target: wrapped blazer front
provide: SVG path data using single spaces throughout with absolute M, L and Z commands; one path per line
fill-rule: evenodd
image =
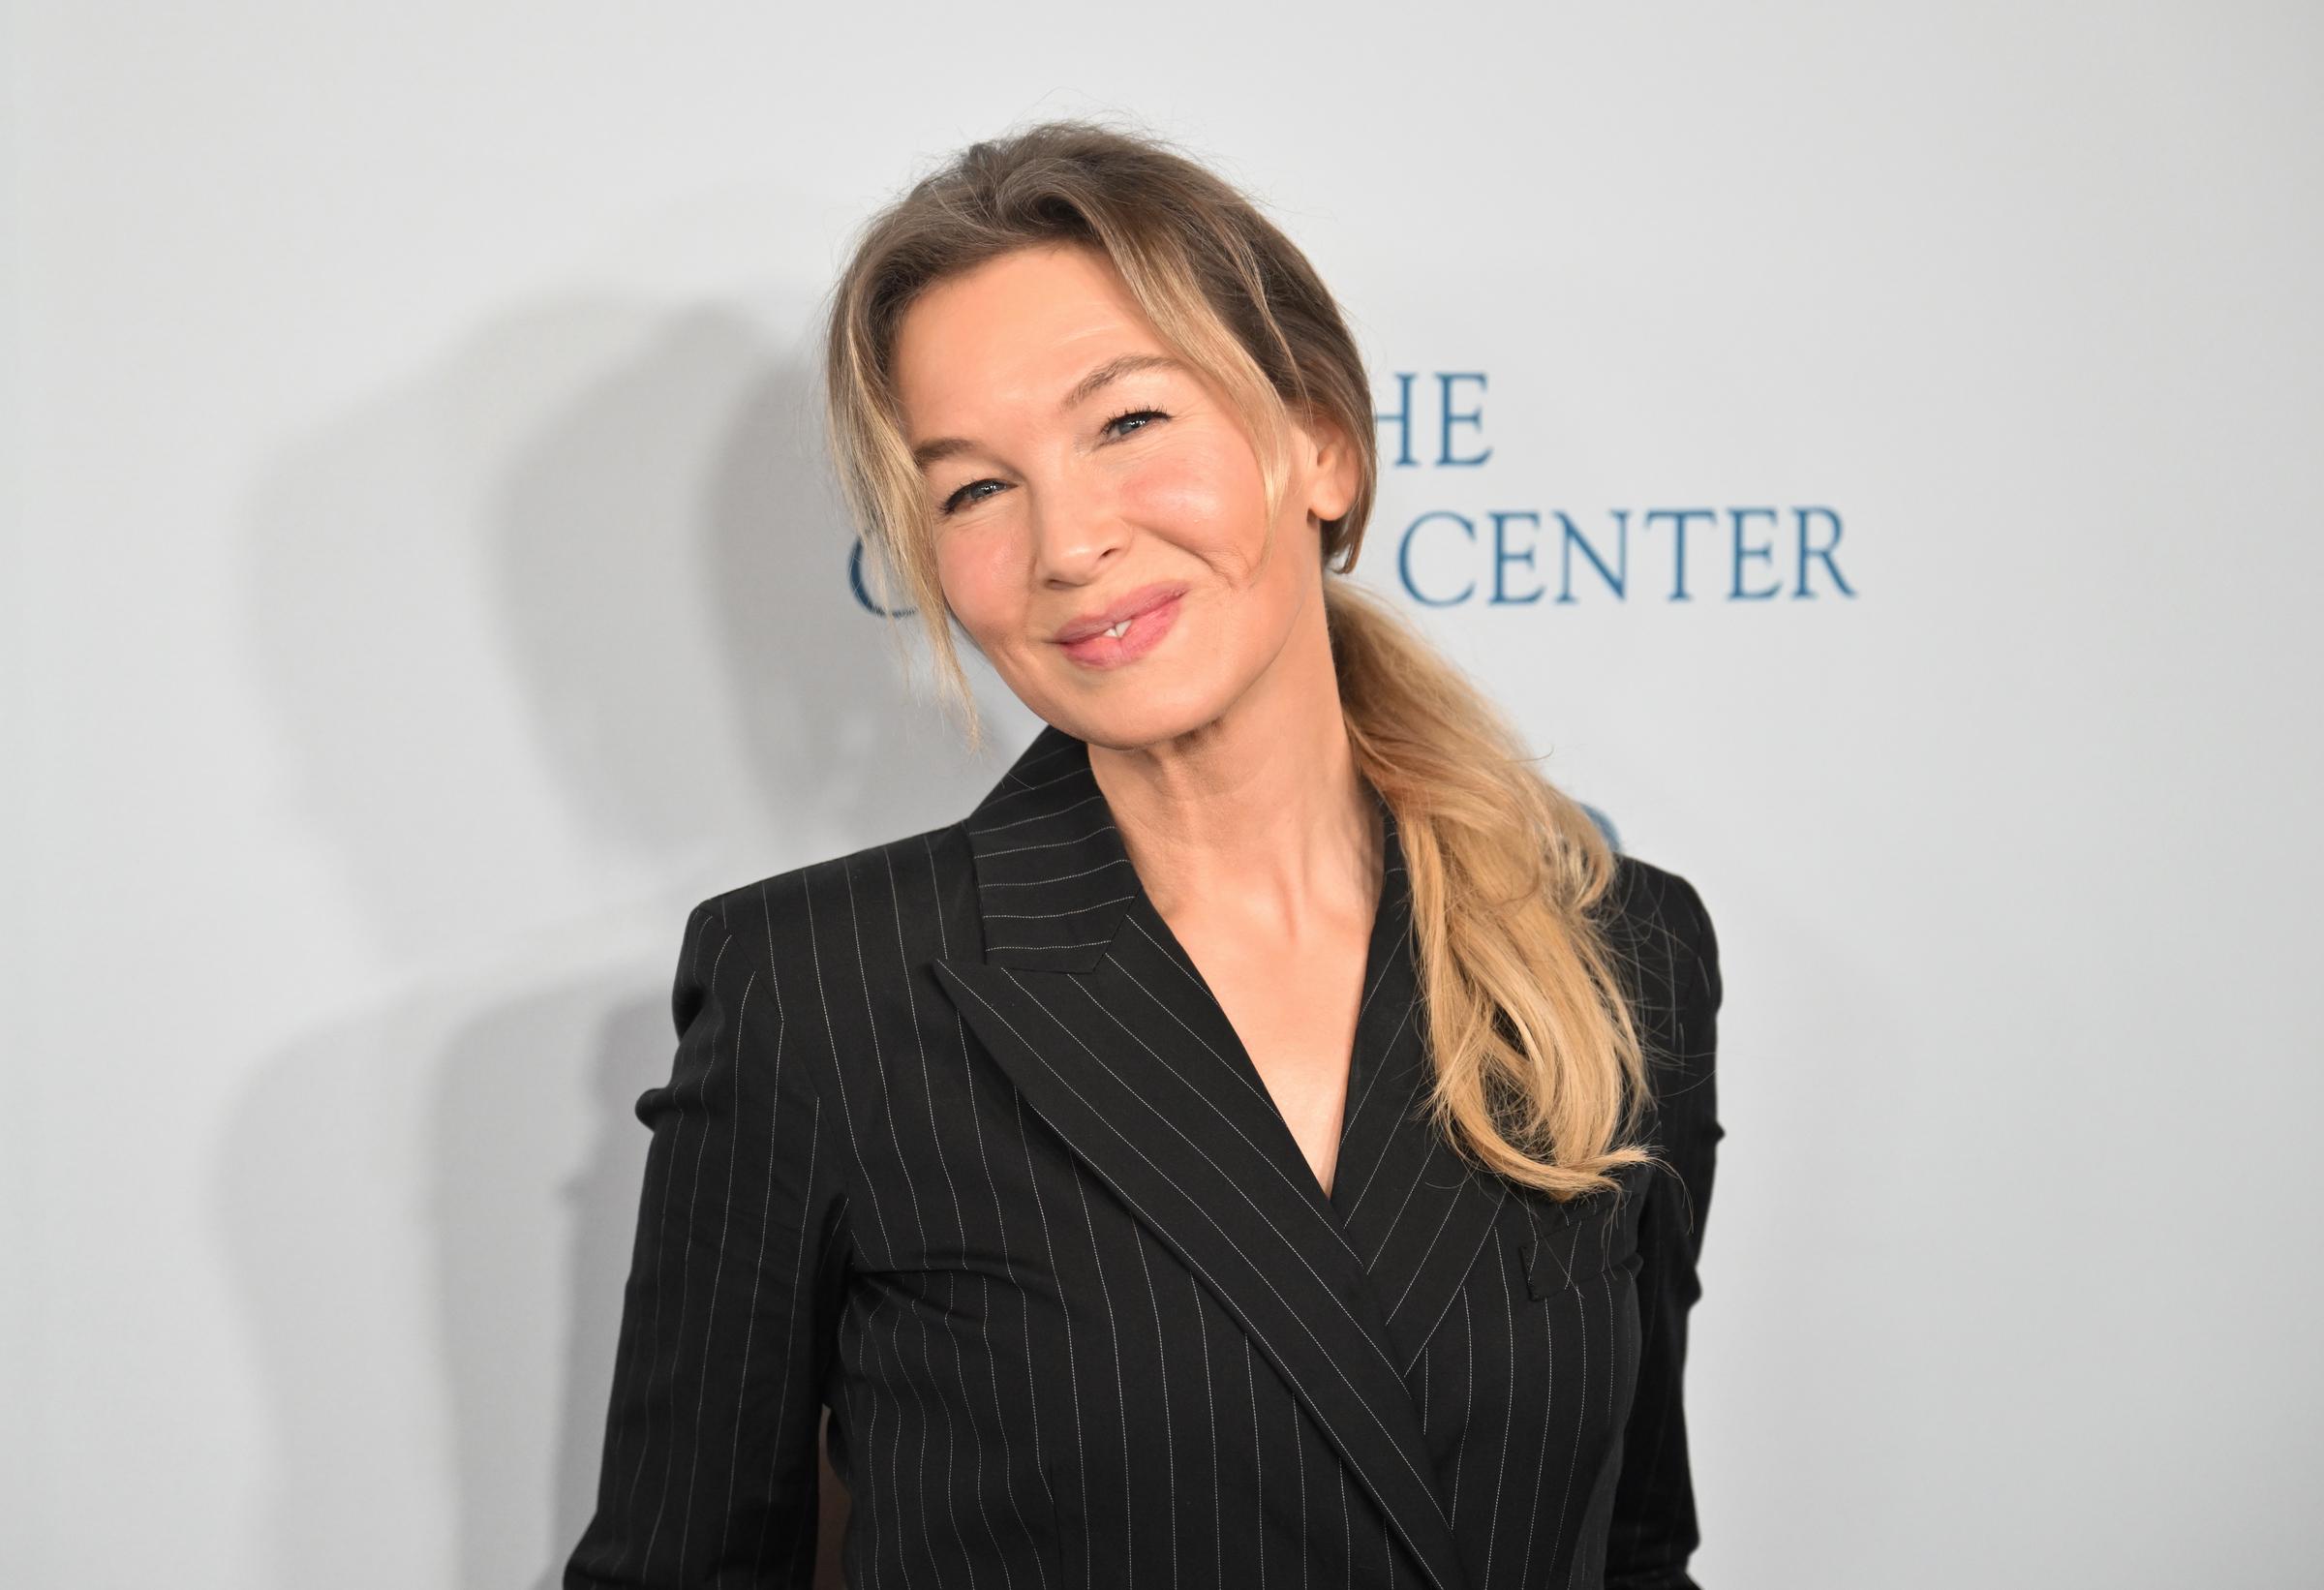
M 1652 1137 L 1667 1164 L 1564 1205 L 1466 1164 L 1422 1116 L 1429 1056 L 1411 951 L 1409 890 L 1392 812 L 1332 1191 L 1325 1195 L 1217 1001 L 1141 887 L 1080 741 L 1046 728 L 964 822 L 767 878 L 702 902 L 688 917 L 672 996 L 678 1042 L 669 1079 L 636 1101 L 652 1136 L 618 1342 L 596 1514 L 566 1566 L 566 1587 L 810 1586 L 815 1556 L 821 1412 L 852 1501 L 841 1562 L 857 1590 L 1078 1590 L 1132 1586 L 1685 1587 L 1697 1532 L 1680 1387 L 1715 1153 L 1716 937 L 1696 891 L 1679 875 L 1624 856 L 1605 922 L 1630 971 L 1656 1078 Z

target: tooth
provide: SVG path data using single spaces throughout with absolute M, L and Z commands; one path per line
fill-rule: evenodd
M 1107 633 L 1117 638 L 1125 633 L 1130 625 L 1130 621 L 1123 621 L 1108 630 Z

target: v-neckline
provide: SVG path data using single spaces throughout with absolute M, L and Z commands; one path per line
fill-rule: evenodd
M 1131 862 L 1129 915 L 1145 927 L 1200 990 L 1235 1045 L 1235 1059 L 1245 1082 L 1268 1105 L 1268 1114 L 1318 1199 L 1344 1230 L 1353 1208 L 1347 1172 L 1347 1151 L 1359 1115 L 1385 1060 L 1390 1039 L 1380 1031 L 1373 1007 L 1391 973 L 1402 971 L 1409 980 L 1409 893 L 1397 822 L 1389 804 L 1367 780 L 1363 786 L 1374 802 L 1382 823 L 1382 865 L 1352 1036 L 1330 1189 L 1326 1190 L 1233 1021 L 1201 967 L 1155 904 Z

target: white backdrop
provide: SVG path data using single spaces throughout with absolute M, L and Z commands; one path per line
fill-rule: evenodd
M 1697 882 L 1725 949 L 1724 1154 L 1690 1379 L 1708 1587 L 2312 1584 L 2323 1303 L 2309 1208 L 2319 1105 L 2317 698 L 2324 415 L 2324 20 L 2296 4 L 1423 8 L 961 8 L 448 4 L 149 6 L 18 0 L 4 28 L 9 897 L 0 1536 L 10 1583 L 221 1590 L 544 1586 L 586 1516 L 645 1135 L 627 1111 L 669 1063 L 668 988 L 686 907 L 712 891 L 963 815 L 1033 727 L 987 676 L 996 753 L 971 764 L 900 684 L 843 576 L 848 540 L 814 443 L 810 320 L 856 221 L 940 152 L 1029 117 L 1120 111 L 1180 138 L 1268 200 L 1357 317 L 1385 410 L 1414 373 L 1415 465 L 1390 471 L 1361 575 L 1402 596 L 1636 851 Z M 1634 568 L 1622 600 L 1581 561 L 1561 603 L 1560 511 L 1604 552 L 1628 514 Z M 1671 600 L 1670 519 L 1691 507 L 1688 600 Z M 1830 557 L 1795 596 L 1798 509 Z

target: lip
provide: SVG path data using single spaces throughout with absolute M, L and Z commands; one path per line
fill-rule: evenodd
M 1186 586 L 1178 584 L 1142 588 L 1114 606 L 1115 624 L 1127 620 L 1128 627 L 1118 637 L 1102 629 L 1071 639 L 1060 639 L 1057 643 L 1067 657 L 1084 666 L 1108 670 L 1136 660 L 1156 648 L 1175 626 Z M 1070 628 L 1087 628 L 1091 620 L 1077 620 Z
M 1154 582 L 1132 590 L 1106 607 L 1082 614 L 1061 627 L 1054 638 L 1060 643 L 1070 643 L 1093 637 L 1126 620 L 1131 620 L 1183 595 L 1188 588 L 1185 582 Z

